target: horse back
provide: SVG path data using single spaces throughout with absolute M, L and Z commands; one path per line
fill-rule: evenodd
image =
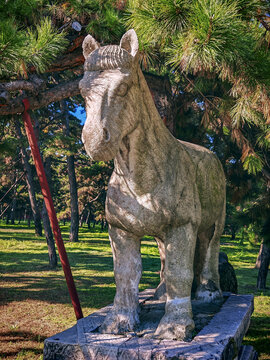
M 222 212 L 225 200 L 225 195 L 226 187 L 224 171 L 220 162 L 216 155 L 205 147 L 179 140 L 184 150 L 188 152 L 195 167 L 196 178 L 195 180 L 197 185 L 198 193 L 201 205 L 202 217 L 202 227 L 213 222 L 213 216 L 218 215 Z

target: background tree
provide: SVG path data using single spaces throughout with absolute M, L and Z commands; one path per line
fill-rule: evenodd
M 192 2 L 185 0 L 147 0 L 113 1 L 107 0 L 29 1 L 15 0 L 0 4 L 1 15 L 0 28 L 1 35 L 0 48 L 0 115 L 16 114 L 23 111 L 21 100 L 27 96 L 40 124 L 40 144 L 44 159 L 50 156 L 54 199 L 57 211 L 61 219 L 71 220 L 70 194 L 66 158 L 73 156 L 77 182 L 80 219 L 87 222 L 91 219 L 103 219 L 104 213 L 105 189 L 112 165 L 101 163 L 91 163 L 85 154 L 80 141 L 81 124 L 72 113 L 84 103 L 79 95 L 78 84 L 83 71 L 82 41 L 87 33 L 91 33 L 101 44 L 118 43 L 126 28 L 134 26 L 140 41 L 140 61 L 157 107 L 164 121 L 172 133 L 182 139 L 203 145 L 216 152 L 223 164 L 228 181 L 228 225 L 232 228 L 233 224 L 253 224 L 260 229 L 269 216 L 269 212 L 255 217 L 253 209 L 269 209 L 266 201 L 269 193 L 270 170 L 269 165 L 269 45 L 269 1 L 259 0 L 197 0 Z M 0 145 L 7 148 L 12 144 L 13 133 L 7 117 L 0 118 L 0 127 L 5 130 Z M 28 212 L 29 206 L 25 190 L 20 192 L 25 183 L 21 181 L 17 188 L 17 209 Z M 13 184 L 17 175 L 6 166 L 2 177 L 8 180 L 0 186 L 0 196 Z M 70 136 L 62 136 L 66 125 L 59 101 L 65 100 L 69 114 Z M 16 163 L 16 151 L 2 160 L 5 162 Z M 5 199 L 11 203 L 14 198 L 10 192 Z
M 270 175 L 270 161 L 269 157 L 270 135 L 270 75 L 269 71 L 270 61 L 269 51 L 270 29 L 269 22 L 270 5 L 268 1 L 247 1 L 243 0 L 225 1 L 216 0 L 176 1 L 159 0 L 155 1 L 129 0 L 128 25 L 136 30 L 143 50 L 152 61 L 151 65 L 156 71 L 168 73 L 174 84 L 175 92 L 182 109 L 177 120 L 176 135 L 183 139 L 202 144 L 215 151 L 222 160 L 229 183 L 229 201 L 247 204 L 247 190 L 251 194 L 248 207 L 259 207 L 270 210 L 265 199 L 269 197 Z M 246 210 L 246 220 L 260 223 L 260 228 L 269 217 L 269 210 L 265 217 L 257 216 L 256 221 L 249 218 Z M 264 256 L 269 257 L 269 252 L 263 251 Z M 235 149 L 235 142 L 240 152 Z M 202 124 L 206 130 L 200 129 Z M 188 130 L 187 125 L 193 124 Z M 156 57 L 159 63 L 154 62 Z M 247 172 L 245 176 L 243 170 Z

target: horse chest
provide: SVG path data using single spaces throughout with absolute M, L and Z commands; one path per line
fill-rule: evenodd
M 163 232 L 168 226 L 179 226 L 190 221 L 197 222 L 200 215 L 200 210 L 198 204 L 198 199 L 191 198 L 186 195 L 190 192 L 187 185 L 182 185 L 180 188 L 176 189 L 171 186 L 167 187 L 163 186 L 150 193 L 141 195 L 130 189 L 127 185 L 117 178 L 112 177 L 108 189 L 106 203 L 106 217 L 109 224 L 128 230 L 132 229 L 132 232 L 142 235 L 146 234 L 156 236 Z

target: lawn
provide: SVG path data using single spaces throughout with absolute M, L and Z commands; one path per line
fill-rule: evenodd
M 35 238 L 33 228 L 29 229 L 26 224 L 16 225 L 6 225 L 0 222 L 0 359 L 42 359 L 42 352 L 44 339 L 71 326 L 76 322 L 74 312 L 71 305 L 61 265 L 55 270 L 48 269 L 47 246 L 44 238 Z M 113 265 L 110 246 L 107 233 L 97 231 L 91 232 L 86 228 L 80 228 L 80 242 L 71 244 L 68 240 L 68 227 L 62 225 L 62 232 L 82 307 L 85 316 L 113 301 L 115 290 L 113 274 Z M 270 359 L 270 290 L 263 292 L 257 292 L 255 287 L 257 272 L 254 268 L 258 247 L 250 247 L 249 243 L 240 244 L 236 241 L 232 242 L 227 238 L 222 238 L 222 250 L 228 254 L 230 261 L 235 268 L 238 280 L 240 293 L 255 293 L 255 309 L 249 331 L 245 339 L 245 343 L 253 345 L 260 353 L 260 359 Z M 159 271 L 160 263 L 157 247 L 154 241 L 146 238 L 142 243 L 143 275 L 140 285 L 140 290 L 157 286 L 159 279 Z

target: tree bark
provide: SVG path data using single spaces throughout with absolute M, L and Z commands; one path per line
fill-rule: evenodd
M 86 223 L 88 227 L 89 230 L 90 228 L 91 214 L 90 210 L 89 212 L 88 210 L 86 221 Z
M 72 155 L 67 157 L 68 173 L 70 189 L 70 196 L 71 216 L 70 237 L 70 241 L 74 242 L 78 241 L 79 221 L 78 201 L 76 177 L 74 163 L 74 156 Z
M 29 196 L 30 203 L 33 215 L 34 222 L 35 228 L 35 232 L 37 236 L 42 236 L 42 228 L 40 214 L 38 207 L 36 198 L 36 194 L 34 185 L 34 181 L 31 167 L 29 161 L 29 157 L 26 150 L 23 145 L 23 137 L 21 131 L 20 125 L 18 121 L 15 121 L 15 125 L 17 136 L 21 143 L 21 147 L 20 149 L 22 160 L 26 175 L 26 180 Z
M 159 76 L 147 73 L 144 73 L 148 85 L 151 91 L 155 103 L 161 117 L 168 128 L 175 135 L 175 115 L 177 110 L 174 104 L 170 82 L 168 78 L 163 76 Z M 38 95 L 29 97 L 28 98 L 30 105 L 30 109 L 33 110 L 41 108 L 46 106 L 53 102 L 59 101 L 79 94 L 79 81 L 83 78 L 80 76 L 68 82 L 62 83 L 44 91 L 39 91 Z M 0 107 L 0 115 L 5 115 L 21 113 L 25 110 L 22 102 L 23 97 L 18 97 L 12 100 L 9 100 L 8 103 Z
M 82 43 L 85 37 L 84 35 L 80 35 L 74 39 L 70 45 L 70 47 L 66 50 L 65 54 L 58 59 L 47 69 L 46 69 L 45 73 L 48 73 L 62 71 L 72 69 L 84 64 L 85 59 L 84 58 L 82 51 Z M 36 68 L 33 66 L 28 70 L 32 73 L 36 73 Z
M 10 210 L 8 210 L 6 216 L 6 225 L 10 224 L 9 223 L 10 217 Z
M 15 214 L 17 201 L 16 194 L 15 192 L 12 200 L 11 212 L 10 219 L 12 225 L 16 224 L 15 223 Z
M 50 222 L 48 214 L 46 207 L 45 202 L 43 202 L 42 214 L 42 218 L 44 230 L 45 235 L 48 248 L 49 264 L 51 268 L 53 268 L 57 267 L 57 258 L 54 239 L 50 224 Z M 44 162 L 44 167 L 48 183 L 51 189 L 51 158 L 47 157 Z
M 86 208 L 85 206 L 81 213 L 79 217 L 79 227 L 82 227 L 83 225 L 84 220 L 85 216 Z
M 257 281 L 257 289 L 266 289 L 266 281 L 269 267 L 270 257 L 270 248 L 264 241 L 262 245 L 261 258 L 261 262 L 258 274 Z
M 75 170 L 74 161 L 74 157 L 74 155 L 67 156 L 67 165 L 69 182 L 70 194 L 71 221 L 70 230 L 70 235 L 69 237 L 70 241 L 75 242 L 79 241 L 78 240 L 79 224 L 79 216 L 78 201 L 77 184 Z M 65 103 L 64 102 L 63 106 L 65 110 L 65 134 L 67 137 L 70 136 L 69 120 L 69 116 L 67 104 Z
M 235 227 L 231 227 L 231 240 L 235 240 L 236 236 L 236 232 L 234 228 Z
M 256 261 L 255 268 L 258 269 L 260 268 L 261 264 L 261 255 L 263 247 L 263 242 L 261 242 L 260 248 Z
M 44 80 L 40 78 L 36 77 L 34 77 L 32 81 L 22 80 L 17 80 L 4 83 L 0 83 L 0 88 L 1 90 L 11 92 L 21 90 L 26 90 L 31 92 L 38 93 L 41 87 L 45 85 Z
M 47 210 L 45 203 L 45 201 L 43 201 L 43 205 L 41 213 L 45 236 L 48 248 L 49 264 L 50 267 L 53 268 L 57 267 L 57 258 L 54 239 Z M 51 157 L 49 156 L 45 159 L 44 164 L 44 168 L 46 176 L 50 190 L 52 189 L 51 172 Z M 39 121 L 37 117 L 34 118 L 35 124 L 34 131 L 37 139 L 39 139 L 40 132 L 40 128 Z M 38 144 L 38 145 L 40 149 L 39 142 Z
M 13 189 L 13 194 L 11 208 L 11 213 L 10 217 L 11 223 L 13 226 L 15 223 L 15 216 L 17 201 L 17 185 L 18 179 L 16 175 L 15 177 L 15 184 L 16 184 Z
M 79 94 L 79 89 L 78 85 L 82 77 L 81 76 L 77 78 L 68 82 L 62 83 L 47 90 L 39 93 L 39 95 L 37 96 L 28 97 L 30 105 L 30 109 L 33 110 L 41 108 L 46 106 L 53 102 L 59 101 L 66 98 Z M 22 101 L 22 100 L 26 96 L 22 97 L 19 97 L 13 100 L 8 102 L 9 103 L 0 107 L 0 115 L 4 115 L 21 113 L 25 110 Z
M 31 226 L 31 213 L 29 213 L 28 216 L 27 220 L 28 224 L 28 228 L 32 227 Z

